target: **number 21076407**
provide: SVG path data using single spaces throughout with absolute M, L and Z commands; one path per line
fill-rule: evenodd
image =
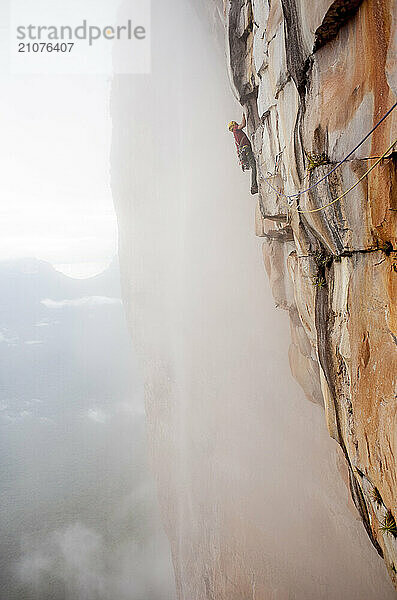
M 74 43 L 58 43 L 54 44 L 46 42 L 34 43 L 22 43 L 22 42 L 18 44 L 18 52 L 38 53 L 41 52 L 54 52 L 69 53 L 73 50 Z

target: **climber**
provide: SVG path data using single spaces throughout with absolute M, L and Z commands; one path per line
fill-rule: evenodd
M 242 122 L 239 126 L 236 121 L 230 121 L 228 128 L 233 133 L 241 166 L 243 171 L 251 169 L 252 173 L 251 180 L 251 194 L 258 194 L 257 171 L 256 163 L 251 144 L 246 134 L 242 131 L 246 125 L 246 121 L 245 114 L 243 114 Z

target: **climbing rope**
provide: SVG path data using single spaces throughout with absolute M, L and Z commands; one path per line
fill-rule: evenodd
M 324 206 L 313 209 L 302 210 L 298 208 L 294 209 L 299 213 L 312 213 L 321 211 L 330 206 L 334 204 L 340 200 L 345 196 L 359 184 L 385 157 L 397 142 L 397 138 L 383 154 L 349 189 L 344 192 L 339 196 Z
M 268 178 L 264 178 L 264 180 L 271 189 L 280 197 L 290 199 L 297 198 L 303 194 L 317 187 L 320 183 L 326 179 L 337 169 L 349 159 L 354 153 L 372 134 L 377 128 L 391 113 L 397 106 L 397 101 L 384 115 L 375 125 L 355 147 L 349 153 L 326 174 L 311 186 L 305 189 L 294 194 L 288 195 L 278 191 L 276 188 L 269 183 Z M 384 154 L 381 158 L 384 158 Z

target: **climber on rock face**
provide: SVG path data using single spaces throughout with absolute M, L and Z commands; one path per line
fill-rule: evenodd
M 251 169 L 252 174 L 251 183 L 251 194 L 255 194 L 258 193 L 257 175 L 257 170 L 256 163 L 251 144 L 246 134 L 242 131 L 246 125 L 246 119 L 244 113 L 242 121 L 240 125 L 235 121 L 231 121 L 228 127 L 234 136 L 237 149 L 238 155 L 243 171 Z

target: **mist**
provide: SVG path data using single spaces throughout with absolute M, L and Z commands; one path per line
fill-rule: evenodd
M 2 484 L 0 500 L 0 598 L 6 600 L 170 600 L 175 596 L 169 548 L 161 525 L 153 481 L 147 463 L 142 381 L 136 368 L 121 302 L 117 259 L 103 274 L 85 280 L 71 279 L 56 271 L 50 264 L 35 259 L 0 262 L 0 285 L 2 292 L 0 311 L 0 473 Z
M 144 380 L 148 431 L 152 469 L 156 476 L 163 521 L 171 547 L 179 599 L 325 599 L 375 600 L 395 597 L 384 566 L 369 541 L 349 497 L 346 473 L 336 445 L 327 435 L 322 408 L 309 403 L 291 376 L 288 361 L 289 332 L 287 315 L 275 308 L 262 263 L 260 240 L 254 237 L 255 200 L 249 193 L 249 175 L 241 173 L 227 122 L 240 119 L 241 109 L 231 94 L 224 58 L 215 33 L 201 6 L 180 0 L 153 3 L 153 67 L 151 76 L 121 76 L 114 78 L 112 96 L 113 139 L 112 146 L 112 186 L 118 219 L 122 286 L 130 330 Z M 124 2 L 120 16 L 127 16 L 132 3 Z

